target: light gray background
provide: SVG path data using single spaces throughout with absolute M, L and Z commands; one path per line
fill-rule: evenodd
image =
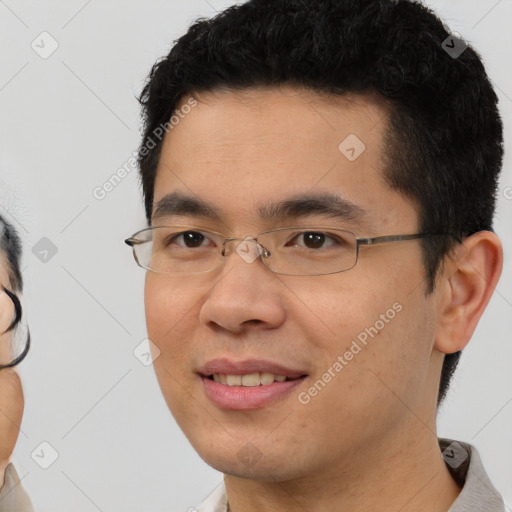
M 27 407 L 13 460 L 39 512 L 139 511 L 183 511 L 196 504 L 221 481 L 221 475 L 205 465 L 191 448 L 166 408 L 151 367 L 144 367 L 131 352 L 146 337 L 143 307 L 143 271 L 136 267 L 122 238 L 145 226 L 135 169 L 104 200 L 96 200 L 92 193 L 131 157 L 139 142 L 139 108 L 135 99 L 153 62 L 168 51 L 172 43 L 197 16 L 210 16 L 233 2 L 221 0 L 113 1 L 100 0 L 36 1 L 0 0 L 0 164 L 2 211 L 18 228 L 25 242 L 25 299 L 34 345 L 22 369 Z M 509 144 L 500 188 L 496 227 L 504 242 L 506 257 L 504 273 L 492 302 L 464 354 L 451 391 L 439 419 L 439 435 L 475 443 L 493 480 L 510 505 L 512 501 L 512 371 L 512 275 L 511 262 L 512 176 Z M 499 95 L 509 143 L 512 129 L 511 0 L 453 0 L 449 2 L 429 1 L 451 27 L 479 49 Z M 46 440 L 60 455 L 53 465 L 43 471 L 30 456 Z M 31 44 L 45 30 L 58 42 L 59 48 L 45 60 L 31 48 Z M 44 264 L 30 250 L 44 236 L 57 246 L 57 253 Z

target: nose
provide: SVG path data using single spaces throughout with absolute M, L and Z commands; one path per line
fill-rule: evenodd
M 267 251 L 254 239 L 227 239 L 228 241 L 237 240 L 243 240 L 234 250 L 230 251 L 224 246 L 222 253 L 227 259 L 223 268 L 223 272 L 204 300 L 200 313 L 201 324 L 217 329 L 221 328 L 234 333 L 239 333 L 251 327 L 266 328 L 276 328 L 284 322 L 286 316 L 281 293 L 282 286 L 277 276 L 267 269 L 263 264 L 259 256 Z

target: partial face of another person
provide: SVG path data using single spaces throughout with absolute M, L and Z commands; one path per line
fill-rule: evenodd
M 417 240 L 360 248 L 358 264 L 348 271 L 318 276 L 295 276 L 272 273 L 259 259 L 248 263 L 236 250 L 241 241 L 229 242 L 224 264 L 212 272 L 182 276 L 146 273 L 145 300 L 148 335 L 161 352 L 153 364 L 164 396 L 179 425 L 202 458 L 219 471 L 243 477 L 275 481 L 304 477 L 344 461 L 364 460 L 362 453 L 376 453 L 402 433 L 425 429 L 435 411 L 442 356 L 436 349 L 436 292 L 427 296 L 420 244 Z M 198 95 L 198 104 L 166 135 L 157 171 L 154 194 L 155 208 L 167 195 L 178 193 L 208 204 L 218 212 L 218 218 L 189 213 L 154 215 L 152 226 L 183 225 L 219 232 L 228 237 L 253 237 L 267 230 L 288 227 L 340 227 L 354 232 L 358 238 L 418 233 L 417 205 L 390 187 L 384 180 L 383 138 L 387 127 L 387 108 L 375 97 L 354 95 L 327 101 L 314 93 L 289 87 L 254 88 L 235 93 L 226 91 Z M 299 198 L 324 198 L 332 194 L 351 206 L 334 215 L 319 209 L 306 214 L 297 207 L 281 217 L 260 217 L 259 209 Z M 211 373 L 262 373 L 289 374 L 286 382 L 274 382 L 268 392 L 250 387 L 229 387 Z
M 24 400 L 21 382 L 18 374 L 14 368 L 2 368 L 0 373 L 0 484 L 3 486 L 5 468 L 9 461 L 18 437 L 24 408 Z M 0 289 L 0 364 L 5 365 L 10 363 L 17 354 L 13 354 L 12 341 L 13 331 L 6 332 L 11 324 L 15 317 L 15 307 L 10 297 L 4 291 Z M 0 284 L 12 292 L 12 288 L 9 278 L 9 267 L 5 257 L 0 252 Z
M 12 338 L 12 332 L 6 332 L 14 318 L 15 314 L 15 307 L 10 297 L 0 288 L 0 364 L 4 365 L 12 361 L 13 357 L 11 342 Z M 0 287 L 2 286 L 12 291 L 12 288 L 9 277 L 9 270 L 8 263 L 4 255 L 0 251 Z

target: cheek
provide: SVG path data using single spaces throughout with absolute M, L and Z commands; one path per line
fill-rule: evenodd
M 158 348 L 160 352 L 153 365 L 155 373 L 164 397 L 169 408 L 175 417 L 180 417 L 181 411 L 186 410 L 187 389 L 191 386 L 192 380 L 189 361 L 191 348 L 191 336 L 186 324 L 190 325 L 190 315 L 193 304 L 183 294 L 175 293 L 172 285 L 165 276 L 147 273 L 144 292 L 146 320 L 148 337 Z
M 155 274 L 148 272 L 146 276 L 144 296 L 146 320 L 149 336 L 154 342 L 161 341 L 171 336 L 182 328 L 181 324 L 186 318 L 194 304 L 192 294 L 179 291 L 184 289 L 183 284 L 178 285 L 174 284 L 168 277 Z
M 298 282 L 290 281 L 286 283 L 287 289 L 291 292 L 287 300 L 287 306 L 290 314 L 311 349 L 313 345 L 331 357 L 339 355 L 350 349 L 352 341 L 358 337 L 363 341 L 372 339 L 370 333 L 375 332 L 374 325 L 378 321 L 379 333 L 387 329 L 388 325 L 392 323 L 397 314 L 393 306 L 400 296 L 395 287 L 389 289 L 385 286 L 378 288 L 376 283 L 371 277 L 354 273 L 351 275 L 341 273 L 336 276 L 325 276 L 324 280 Z M 385 315 L 386 325 L 380 318 L 381 313 Z
M 159 378 L 164 376 L 162 372 L 170 372 L 174 376 L 183 375 L 185 365 L 176 363 L 183 363 L 190 354 L 191 348 L 191 325 L 194 308 L 194 302 L 190 294 L 180 293 L 176 290 L 181 288 L 172 285 L 165 276 L 155 275 L 148 272 L 145 285 L 145 310 L 148 338 L 160 349 L 160 354 L 155 363 L 155 370 Z
M 153 279 L 149 273 L 146 278 L 144 296 L 145 312 L 148 336 L 158 347 L 161 351 L 163 348 L 161 344 L 165 331 L 169 329 L 171 325 L 169 317 L 169 298 L 162 287 L 158 285 L 157 281 Z
M 309 388 L 304 390 L 310 398 L 310 402 L 298 409 L 304 424 L 314 424 L 314 429 L 320 430 L 329 447 L 340 445 L 339 436 L 345 436 L 353 442 L 356 438 L 362 444 L 384 435 L 410 416 L 412 410 L 422 418 L 421 406 L 430 355 L 429 333 L 425 331 L 418 333 L 421 328 L 419 304 L 413 300 L 401 301 L 402 309 L 387 315 L 388 323 L 380 319 L 380 314 L 387 314 L 389 303 L 375 304 L 373 309 L 366 302 L 367 310 L 353 311 L 351 316 L 338 319 L 338 336 L 331 346 L 323 345 L 324 357 Z
M 423 288 L 408 296 L 398 295 L 393 303 L 382 303 L 372 318 L 368 318 L 368 324 L 356 335 L 355 340 L 361 347 L 361 352 L 353 358 L 356 363 L 351 366 L 351 374 L 353 378 L 348 381 L 354 390 L 359 390 L 369 402 L 374 402 L 376 409 L 380 409 L 380 414 L 389 414 L 393 410 L 398 415 L 405 413 L 419 404 L 427 391 L 425 387 L 429 368 L 433 338 L 433 323 L 429 320 L 431 309 L 423 296 Z M 366 344 L 358 343 L 362 339 Z
M 393 393 L 404 399 L 411 399 L 418 394 L 423 381 L 418 374 L 427 372 L 432 346 L 434 320 L 431 316 L 432 309 L 424 296 L 424 286 L 411 286 L 413 275 L 419 280 L 417 271 L 413 270 L 408 277 L 404 271 L 400 276 L 387 273 L 385 278 L 381 275 L 379 280 L 367 273 L 354 280 L 342 275 L 337 281 L 326 282 L 320 294 L 318 282 L 310 289 L 300 284 L 293 291 L 301 300 L 295 301 L 294 312 L 290 314 L 298 323 L 310 346 L 315 345 L 315 376 L 333 383 L 327 386 L 333 393 L 321 391 L 333 408 L 344 402 L 348 410 L 358 410 L 361 404 L 376 401 L 399 401 Z M 325 374 L 330 368 L 337 378 Z

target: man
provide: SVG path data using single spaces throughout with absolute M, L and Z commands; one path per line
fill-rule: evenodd
M 225 475 L 224 484 L 199 509 L 207 512 L 384 510 L 452 512 L 475 510 L 504 511 L 503 501 L 487 477 L 476 450 L 470 445 L 436 437 L 436 410 L 445 395 L 462 349 L 467 345 L 500 277 L 503 256 L 500 241 L 492 229 L 496 185 L 502 158 L 502 128 L 495 95 L 477 53 L 460 38 L 446 31 L 439 19 L 421 4 L 404 0 L 252 0 L 194 24 L 165 58 L 155 65 L 141 97 L 146 125 L 139 160 L 149 228 L 128 239 L 139 264 L 147 269 L 145 300 L 148 334 L 155 352 L 155 370 L 165 399 L 176 420 L 202 459 Z
M 23 290 L 23 281 L 20 269 L 21 251 L 21 242 L 13 226 L 0 217 L 0 512 L 32 512 L 33 508 L 30 500 L 22 486 L 18 475 L 10 459 L 19 434 L 24 406 L 23 392 L 20 378 L 14 367 L 24 359 L 28 352 L 30 345 L 30 335 L 21 340 L 20 347 L 16 341 L 15 331 L 22 318 L 22 311 L 20 302 L 17 296 Z

